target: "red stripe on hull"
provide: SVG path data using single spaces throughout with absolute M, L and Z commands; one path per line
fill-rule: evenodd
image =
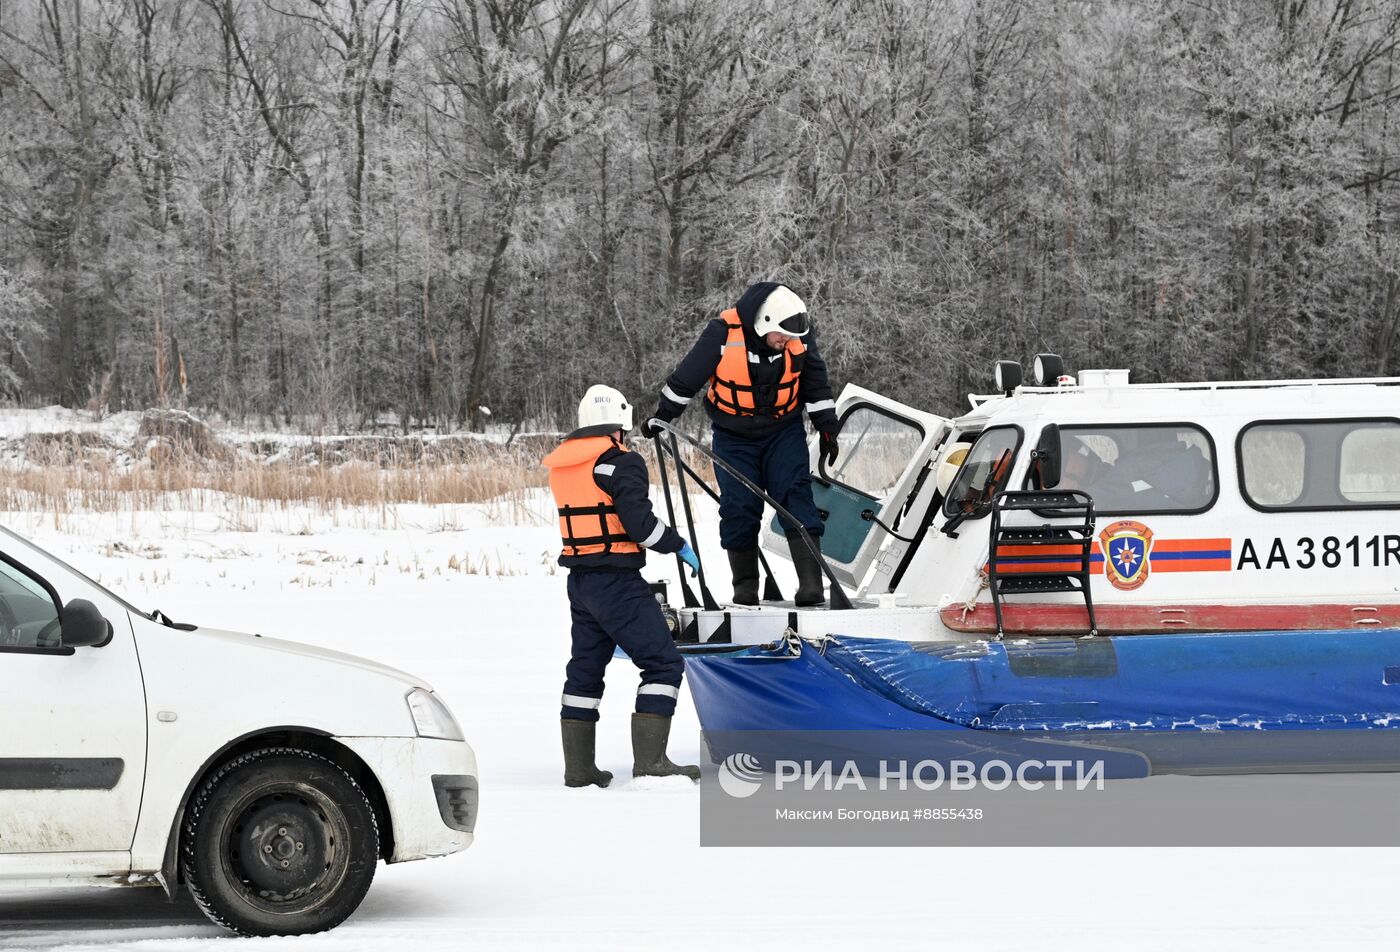
M 1149 556 L 1150 572 L 1228 572 L 1234 570 L 1232 557 L 1213 556 L 1198 558 L 1156 559 L 1155 553 L 1208 553 L 1232 550 L 1231 539 L 1189 539 L 1185 540 L 1156 540 Z M 998 560 L 1039 557 L 1043 562 L 998 561 L 998 574 L 1074 572 L 1080 567 L 1081 550 L 1078 545 L 1057 546 L 1032 546 L 1009 544 L 997 547 Z M 1091 563 L 1090 571 L 1091 575 L 1104 575 L 1101 545 L 1097 541 L 1092 544 L 1092 555 L 1100 559 Z
M 1069 546 L 1044 546 L 1002 545 L 997 547 L 997 558 L 1001 559 L 1017 557 L 1036 557 L 1048 559 L 1055 558 L 1080 560 L 1083 547 L 1079 545 Z
M 1212 551 L 1228 550 L 1232 548 L 1232 539 L 1155 539 L 1152 547 L 1154 552 Z
M 1207 559 L 1151 560 L 1151 573 L 1207 571 L 1232 571 L 1232 559 L 1224 558 Z
M 1095 614 L 1102 633 L 1251 631 L 1366 628 L 1371 627 L 1400 628 L 1400 604 L 1346 605 L 1095 605 Z M 1048 635 L 1081 634 L 1088 630 L 1087 612 L 1081 605 L 1054 603 L 1002 604 L 1006 631 L 1010 634 Z M 942 622 L 951 630 L 975 634 L 996 633 L 996 616 L 991 603 L 979 603 L 971 613 L 953 605 L 940 611 Z
M 1081 567 L 1078 562 L 1068 564 L 1062 561 L 1053 561 L 1040 563 L 998 563 L 998 575 L 1025 573 L 1048 573 L 1065 574 L 1076 571 Z

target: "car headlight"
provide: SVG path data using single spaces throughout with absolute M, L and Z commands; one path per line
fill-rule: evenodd
M 417 688 L 408 693 L 406 698 L 418 735 L 422 737 L 459 741 L 463 741 L 464 737 L 460 728 L 447 706 L 432 692 L 422 688 Z

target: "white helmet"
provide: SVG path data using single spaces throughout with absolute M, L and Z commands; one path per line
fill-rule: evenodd
M 596 383 L 587 390 L 578 407 L 578 428 L 608 427 L 630 431 L 633 425 L 633 409 L 621 392 L 611 387 Z
M 760 338 L 776 331 L 791 337 L 801 337 L 806 335 L 810 328 L 806 305 L 790 288 L 779 284 L 767 297 L 760 306 L 754 321 L 754 331 Z

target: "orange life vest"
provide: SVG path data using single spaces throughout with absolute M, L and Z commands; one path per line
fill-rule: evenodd
M 738 416 L 755 416 L 758 412 L 748 357 L 748 351 L 742 321 L 736 309 L 732 308 L 722 312 L 721 319 L 729 329 L 720 360 L 711 378 L 707 396 L 709 401 L 725 412 Z M 790 338 L 785 348 L 783 373 L 775 388 L 772 416 L 780 418 L 798 407 L 798 388 L 801 371 L 799 357 L 805 353 L 805 346 L 800 338 Z
M 601 553 L 636 553 L 642 550 L 626 533 L 610 496 L 598 487 L 594 479 L 594 469 L 599 457 L 610 449 L 628 450 L 608 435 L 566 440 L 542 461 L 550 469 L 549 482 L 556 502 L 564 556 L 577 556 Z

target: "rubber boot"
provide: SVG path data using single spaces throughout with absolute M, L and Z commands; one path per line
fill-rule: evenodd
M 740 605 L 759 605 L 759 579 L 758 548 L 740 549 L 742 550 L 728 550 L 728 554 L 734 590 L 733 603 Z
M 606 788 L 612 780 L 612 773 L 595 767 L 595 754 L 596 722 L 561 717 L 561 727 L 565 766 L 565 786 L 570 787 L 582 787 L 593 785 Z
M 634 712 L 631 724 L 634 758 L 633 777 L 653 777 L 686 776 L 697 783 L 701 777 L 699 767 L 692 765 L 677 765 L 667 757 L 666 750 L 672 717 L 663 715 Z
M 823 584 L 824 578 L 820 562 L 812 554 L 801 535 L 794 533 L 787 537 L 794 565 L 798 578 L 798 589 L 794 597 L 795 606 L 814 606 L 823 604 L 825 600 Z M 813 536 L 812 541 L 819 555 L 821 550 L 821 536 Z

